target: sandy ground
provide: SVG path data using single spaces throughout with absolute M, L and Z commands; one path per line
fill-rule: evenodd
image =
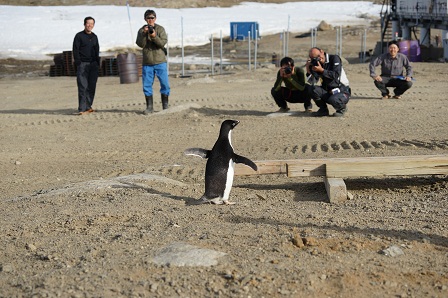
M 224 76 L 195 73 L 186 78 L 179 78 L 179 70 L 172 71 L 170 109 L 162 112 L 159 96 L 155 100 L 156 113 L 145 117 L 141 83 L 119 84 L 119 77 L 103 77 L 99 79 L 94 107 L 98 112 L 76 117 L 77 93 L 75 77 L 43 77 L 42 64 L 34 71 L 20 71 L 27 63 L 4 62 L 0 87 L 1 184 L 0 191 L 0 297 L 346 297 L 446 297 L 448 293 L 448 182 L 446 176 L 371 178 L 364 177 L 344 179 L 353 199 L 337 204 L 328 202 L 322 177 L 289 178 L 282 175 L 236 176 L 231 194 L 232 206 L 189 205 L 203 194 L 205 160 L 183 155 L 183 150 L 190 147 L 211 148 L 216 140 L 221 122 L 226 119 L 241 120 L 232 134 L 235 152 L 254 160 L 423 155 L 448 154 L 447 119 L 448 68 L 442 63 L 413 63 L 416 81 L 402 99 L 382 101 L 369 76 L 367 63 L 352 63 L 344 66 L 353 91 L 347 115 L 342 118 L 315 118 L 304 112 L 301 104 L 291 105 L 292 116 L 269 117 L 277 108 L 269 93 L 277 71 L 266 64 L 255 71 L 239 67 L 227 70 Z M 159 265 L 153 261 L 162 248 L 180 243 L 225 253 L 214 266 Z M 356 57 L 360 38 L 356 34 L 346 36 L 346 59 Z M 305 55 L 310 40 L 293 39 L 294 58 Z M 396 246 L 402 255 L 388 256 L 381 251 Z M 321 42 L 324 49 L 333 47 L 329 37 Z M 262 43 L 266 57 L 275 50 Z

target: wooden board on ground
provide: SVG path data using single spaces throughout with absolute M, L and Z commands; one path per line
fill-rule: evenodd
M 337 177 L 341 178 L 350 177 L 377 176 L 416 175 L 448 175 L 448 155 L 423 155 L 421 156 L 405 156 L 383 157 L 333 158 L 335 159 L 311 159 L 256 161 L 259 170 L 255 171 L 241 164 L 237 164 L 235 168 L 235 175 L 279 174 L 285 174 L 289 177 L 299 177 L 316 176 Z

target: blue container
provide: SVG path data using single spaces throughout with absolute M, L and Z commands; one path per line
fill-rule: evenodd
M 260 37 L 259 25 L 258 22 L 231 22 L 230 25 L 230 36 L 231 40 L 244 40 L 248 38 L 249 36 L 249 31 L 250 33 L 250 37 L 252 40 L 256 38 L 259 39 Z

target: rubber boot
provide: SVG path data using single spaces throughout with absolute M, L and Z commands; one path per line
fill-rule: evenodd
M 168 109 L 168 95 L 164 94 L 161 94 L 162 104 L 162 108 L 164 109 Z
M 153 96 L 151 95 L 149 96 L 145 96 L 146 102 L 146 110 L 142 113 L 146 115 L 147 115 L 151 113 L 153 113 Z

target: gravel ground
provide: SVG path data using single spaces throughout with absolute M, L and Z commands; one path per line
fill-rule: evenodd
M 328 201 L 322 177 L 290 178 L 283 175 L 236 176 L 230 198 L 237 204 L 229 206 L 191 205 L 203 194 L 205 161 L 182 153 L 188 147 L 211 148 L 217 137 L 221 122 L 226 119 L 241 120 L 233 133 L 233 144 L 236 152 L 255 161 L 272 160 L 381 156 L 444 155 L 448 153 L 447 87 L 448 71 L 444 63 L 413 63 L 416 81 L 402 99 L 382 101 L 369 76 L 366 63 L 344 64 L 353 92 L 347 115 L 342 118 L 313 118 L 299 105 L 291 105 L 292 116 L 267 117 L 277 109 L 269 93 L 277 70 L 266 63 L 254 72 L 237 66 L 228 70 L 227 75 L 213 76 L 198 72 L 181 79 L 178 69 L 172 69 L 170 109 L 162 112 L 158 96 L 155 101 L 156 114 L 145 116 L 141 84 L 119 84 L 119 77 L 100 77 L 94 107 L 98 112 L 83 116 L 75 116 L 77 92 L 75 77 L 47 77 L 48 63 L 5 60 L 0 63 L 2 75 L 0 82 L 0 137 L 2 141 L 0 170 L 2 174 L 0 191 L 0 297 L 368 297 L 446 297 L 448 293 L 448 181 L 446 175 L 432 176 L 359 177 L 344 179 L 352 199 L 336 204 Z M 359 36 L 347 34 L 345 38 L 345 58 L 352 62 L 359 45 Z M 292 46 L 299 62 L 309 44 L 308 39 L 292 39 Z M 277 36 L 262 38 L 260 55 L 273 53 L 269 46 Z M 169 264 L 159 262 L 170 251 Z M 332 49 L 330 41 L 321 47 Z M 198 54 L 206 48 L 195 48 Z

